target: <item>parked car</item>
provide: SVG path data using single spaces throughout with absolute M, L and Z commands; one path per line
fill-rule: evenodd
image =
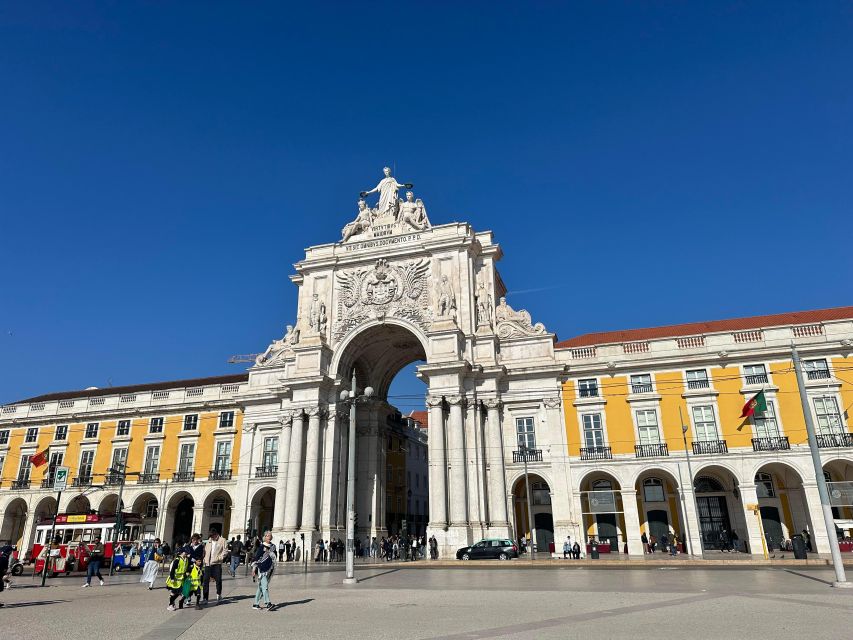
M 496 559 L 505 560 L 518 557 L 518 548 L 510 539 L 484 539 L 471 546 L 459 548 L 456 553 L 456 558 L 462 560 L 485 559 Z

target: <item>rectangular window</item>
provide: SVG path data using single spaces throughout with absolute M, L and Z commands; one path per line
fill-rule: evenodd
M 193 471 L 195 447 L 194 443 L 185 443 L 181 445 L 179 463 L 179 472 L 184 473 Z
M 95 422 L 86 424 L 84 436 L 87 439 L 94 439 L 98 437 L 99 427 L 99 423 Z
M 692 412 L 694 423 L 694 436 L 697 441 L 718 441 L 719 439 L 713 408 L 711 405 L 705 406 L 693 406 Z
M 86 450 L 81 453 L 80 464 L 78 471 L 78 477 L 82 483 L 90 483 L 92 478 L 92 472 L 95 450 Z
M 30 461 L 31 455 L 21 455 L 20 462 L 18 477 L 18 482 L 29 482 L 30 479 L 31 465 Z
M 58 425 L 56 428 L 54 440 L 58 441 L 63 441 L 67 440 L 68 425 Z
M 710 387 L 707 371 L 704 369 L 699 369 L 697 370 L 690 370 L 686 371 L 686 376 L 688 389 L 694 390 L 695 389 L 706 389 Z
M 582 416 L 583 431 L 585 447 L 589 448 L 600 447 L 604 447 L 604 434 L 601 417 L 598 412 L 593 414 L 586 414 Z
M 145 507 L 144 518 L 156 518 L 158 514 L 158 504 L 156 500 L 152 499 L 146 503 Z
M 46 477 L 48 484 L 52 486 L 56 470 L 57 467 L 62 466 L 64 458 L 64 452 L 53 452 L 50 456 Z
M 755 365 L 744 365 L 743 369 L 745 385 L 759 385 L 768 383 L 768 378 L 764 364 L 757 364 Z
M 279 440 L 277 436 L 272 437 L 268 437 L 264 439 L 263 450 L 263 457 L 262 466 L 267 469 L 277 466 L 277 462 L 278 444 Z
M 154 417 L 150 419 L 149 426 L 149 433 L 154 434 L 163 432 L 164 418 L 162 417 Z
M 226 428 L 230 428 L 234 426 L 234 417 L 235 415 L 233 411 L 229 411 L 227 412 L 222 412 L 220 415 L 219 428 L 222 429 Z
M 817 422 L 817 428 L 818 434 L 824 435 L 839 434 L 844 432 L 836 398 L 831 396 L 814 397 L 813 400 Z
M 197 430 L 198 426 L 198 414 L 188 414 L 184 416 L 183 427 L 183 431 L 193 431 Z
M 653 389 L 652 384 L 652 379 L 650 374 L 638 374 L 630 376 L 631 384 L 631 389 L 632 393 L 651 393 Z
M 3 473 L 5 458 L 6 457 L 1 454 L 0 455 L 0 477 L 2 477 Z
M 8 444 L 9 440 L 10 431 L 7 429 L 3 429 L 5 430 L 0 430 L 0 445 L 4 445 Z
M 127 448 L 118 448 L 113 451 L 113 454 L 111 468 L 120 474 L 124 472 L 126 465 L 128 450 Z
M 232 444 L 231 441 L 217 441 L 215 468 L 216 471 L 224 471 L 230 469 L 231 463 L 231 448 Z
M 636 410 L 636 415 L 638 430 L 640 444 L 660 444 L 660 436 L 656 410 L 652 409 Z
M 517 440 L 519 448 L 535 449 L 535 436 L 534 417 L 522 417 L 516 419 Z
M 129 435 L 131 422 L 130 420 L 121 420 L 117 422 L 116 432 L 116 436 L 125 436 Z
M 33 427 L 27 429 L 25 437 L 25 443 L 33 443 L 37 442 L 38 436 L 38 427 Z
M 778 438 L 780 434 L 775 414 L 775 408 L 772 401 L 767 401 L 767 410 L 762 414 L 754 414 L 753 418 L 753 422 L 755 429 L 756 438 Z
M 145 474 L 157 474 L 159 470 L 159 466 L 160 446 L 149 446 L 146 451 L 145 466 Z
M 599 395 L 598 384 L 597 379 L 582 379 L 578 381 L 579 395 L 582 398 L 598 397 Z
M 807 378 L 810 380 L 829 379 L 830 377 L 829 368 L 826 359 L 815 359 L 813 360 L 805 360 L 803 363 Z

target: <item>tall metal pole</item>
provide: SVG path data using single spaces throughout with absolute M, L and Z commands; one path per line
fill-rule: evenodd
M 695 486 L 686 435 L 688 428 L 684 421 L 681 409 L 679 406 L 679 414 L 681 425 L 684 447 L 688 470 L 690 488 L 697 519 L 699 518 L 699 513 L 698 502 L 695 493 Z M 704 552 L 704 543 L 702 539 L 701 522 L 700 524 L 698 535 L 700 542 L 700 554 Z M 685 507 L 685 524 L 689 522 Z M 690 535 L 689 524 L 688 525 L 688 536 Z
M 115 562 L 116 548 L 123 524 L 123 506 L 122 504 L 123 490 L 125 483 L 125 475 L 126 467 L 123 463 L 121 466 L 121 479 L 117 505 L 116 522 L 113 538 L 113 551 L 110 559 L 109 576 L 113 575 Z M 115 468 L 110 468 L 109 471 L 115 473 Z
M 57 496 L 57 501 L 56 508 L 54 512 L 51 531 L 48 539 L 45 544 L 46 551 L 45 555 L 45 559 L 43 567 L 41 586 L 45 586 L 48 567 L 50 559 L 50 545 L 52 543 L 55 533 L 56 521 L 58 514 L 62 491 L 59 489 Z
M 683 481 L 681 474 L 680 464 L 677 464 L 678 478 L 680 487 L 682 510 L 684 521 L 684 525 L 686 529 L 686 537 L 684 540 L 684 547 L 688 555 L 693 555 L 692 552 L 691 531 L 687 511 L 687 506 Z
M 347 461 L 346 528 L 346 570 L 344 584 L 356 584 L 358 581 L 354 574 L 355 521 L 355 450 L 356 428 L 356 376 L 355 369 L 353 369 L 349 402 L 349 428 Z
M 530 543 L 531 559 L 535 560 L 536 554 L 536 533 L 532 513 L 532 506 L 528 470 L 528 451 L 530 451 L 526 445 L 520 445 L 520 450 L 523 457 L 527 504 L 528 520 L 528 527 L 530 531 Z
M 832 586 L 840 588 L 853 588 L 853 583 L 847 581 L 836 534 L 835 525 L 820 456 L 813 419 L 809 404 L 803 377 L 800 359 L 795 346 L 792 342 L 792 358 L 796 376 L 802 409 L 804 415 L 810 451 L 813 463 L 822 510 L 836 578 Z
M 244 551 L 246 555 L 245 568 L 245 576 L 248 576 L 250 563 L 248 555 L 250 531 L 249 520 L 249 492 L 251 484 L 247 480 L 244 505 L 244 520 L 245 530 Z M 251 438 L 249 455 L 248 478 L 251 478 L 251 469 L 253 461 L 254 451 L 255 436 L 258 424 L 254 423 L 250 426 L 251 430 Z M 244 425 L 243 434 L 248 430 Z M 279 473 L 278 468 L 283 466 L 279 464 L 277 467 L 277 474 Z

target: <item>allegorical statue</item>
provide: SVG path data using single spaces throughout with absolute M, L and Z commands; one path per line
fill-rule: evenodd
M 366 202 L 363 198 L 358 201 L 358 213 L 356 219 L 345 226 L 342 232 L 343 237 L 342 242 L 349 240 L 353 235 L 367 231 L 371 228 L 373 212 L 367 206 Z
M 255 360 L 256 365 L 261 366 L 273 359 L 279 354 L 290 349 L 294 345 L 298 343 L 299 339 L 299 329 L 294 328 L 292 325 L 287 325 L 285 334 L 282 339 L 273 341 L 267 348 L 265 352 L 257 356 Z
M 444 317 L 448 317 L 455 320 L 457 306 L 454 291 L 446 275 L 443 275 L 437 289 L 437 296 L 436 313 L 439 318 Z
M 424 230 L 430 226 L 423 201 L 420 199 L 415 200 L 412 192 L 407 190 L 406 199 L 399 204 L 399 222 L 401 226 L 406 224 L 418 231 Z
M 382 217 L 390 214 L 396 218 L 398 206 L 398 190 L 402 188 L 412 189 L 413 183 L 398 183 L 392 175 L 390 167 L 385 167 L 383 170 L 385 176 L 373 190 L 360 192 L 360 196 L 363 198 L 374 193 L 379 193 L 379 200 L 378 205 L 375 211 L 377 217 Z

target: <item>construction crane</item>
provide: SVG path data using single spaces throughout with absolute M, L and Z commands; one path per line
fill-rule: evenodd
M 241 354 L 233 355 L 227 359 L 227 363 L 230 364 L 253 363 L 260 354 L 258 353 L 252 353 L 250 354 Z

